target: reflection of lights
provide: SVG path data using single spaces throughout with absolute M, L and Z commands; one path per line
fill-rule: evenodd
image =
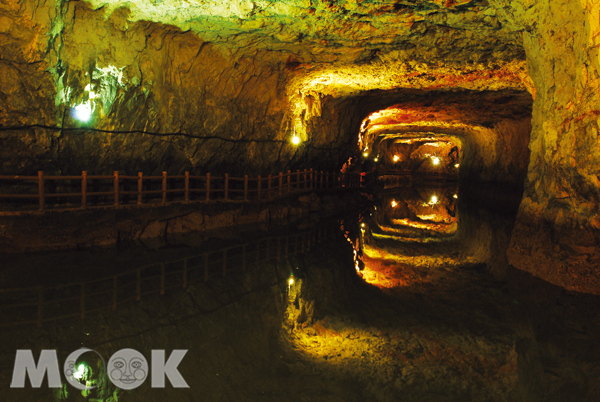
M 399 160 L 399 156 L 398 155 L 394 155 L 393 157 L 393 161 L 396 162 Z
M 296 145 L 300 144 L 300 140 L 301 141 L 299 137 L 295 135 L 294 135 L 291 140 L 292 144 Z
M 458 195 L 456 193 L 455 195 L 454 193 L 453 198 L 458 199 Z
M 438 165 L 440 162 L 440 158 L 435 156 L 431 157 L 433 165 Z
M 396 207 L 397 205 L 396 201 L 394 200 L 392 200 L 391 205 L 392 207 Z
M 458 163 L 454 165 L 455 168 L 459 168 L 459 164 Z
M 89 101 L 78 105 L 73 108 L 73 117 L 83 122 L 86 122 L 90 120 L 92 113 L 92 109 L 91 102 Z
M 432 205 L 437 204 L 438 200 L 438 197 L 436 195 L 432 195 L 431 200 L 430 198 L 429 204 Z
M 73 377 L 78 380 L 82 379 L 85 373 L 85 366 L 84 364 L 80 364 L 77 369 L 78 370 L 73 373 Z

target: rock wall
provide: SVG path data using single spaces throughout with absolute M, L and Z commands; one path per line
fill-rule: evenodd
M 279 130 L 285 107 L 282 84 L 285 76 L 285 54 L 261 51 L 235 53 L 235 49 L 227 49 L 202 40 L 200 36 L 173 26 L 143 21 L 129 22 L 127 9 L 117 9 L 108 16 L 103 9 L 94 10 L 85 2 L 67 2 L 48 7 L 49 18 L 43 22 L 30 19 L 27 10 L 4 14 L 6 36 L 2 49 L 15 47 L 14 58 L 8 61 L 9 51 L 2 61 L 2 94 L 0 118 L 4 145 L 0 155 L 5 172 L 20 173 L 42 169 L 66 173 L 94 169 L 98 171 L 159 171 L 168 167 L 175 171 L 198 168 L 215 169 L 226 164 L 232 171 L 245 165 L 258 169 L 280 165 L 292 149 Z M 93 112 L 89 123 L 80 122 L 73 117 L 74 107 L 90 102 Z M 23 25 L 31 26 L 30 37 L 20 38 L 16 32 Z M 34 10 L 33 15 L 38 18 L 45 10 Z M 6 129 L 17 125 L 19 130 Z
M 509 251 L 509 257 L 512 264 L 556 284 L 575 290 L 600 294 L 600 213 L 600 178 L 598 168 L 600 161 L 600 144 L 598 140 L 599 92 L 598 93 L 600 67 L 598 49 L 600 29 L 598 19 L 600 5 L 594 1 L 544 1 L 524 8 L 518 5 L 511 9 L 506 9 L 508 18 L 522 18 L 524 29 L 524 43 L 527 55 L 528 68 L 536 88 L 530 145 L 531 157 L 524 195 Z

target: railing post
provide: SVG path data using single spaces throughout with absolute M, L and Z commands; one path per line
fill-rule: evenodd
M 225 179 L 224 187 L 225 187 L 224 191 L 225 201 L 228 201 L 229 195 L 229 176 L 226 172 L 225 176 L 224 181 Z
M 207 173 L 206 176 L 206 201 L 210 201 L 210 173 Z
M 205 253 L 204 256 L 204 281 L 207 282 L 209 278 L 209 266 L 208 257 L 208 253 Z
M 257 187 L 258 199 L 260 202 L 261 198 L 262 182 L 262 180 L 261 175 L 258 175 L 257 182 Z
M 278 236 L 277 238 L 277 242 L 276 246 L 277 250 L 277 261 L 280 261 L 281 259 L 281 237 Z
M 300 171 L 301 170 L 297 169 L 296 174 L 296 182 L 297 190 L 300 190 Z
M 187 275 L 188 265 L 188 261 L 186 258 L 183 262 L 183 269 L 182 286 L 185 290 L 186 289 L 188 285 L 187 284 Z
M 260 260 L 260 240 L 258 240 L 256 244 L 256 259 L 255 263 L 257 266 Z
M 291 190 L 291 173 L 289 169 L 287 172 L 287 193 L 290 194 Z
M 81 319 L 84 319 L 85 317 L 85 285 L 83 282 L 80 287 L 80 311 Z
M 117 306 L 117 294 L 118 296 L 117 276 L 113 277 L 113 291 L 112 306 L 112 310 L 116 310 Z
M 139 301 L 140 301 L 141 297 L 141 271 L 139 268 L 136 272 L 136 300 Z
M 304 189 L 306 189 L 308 185 L 308 179 L 307 175 L 308 177 L 307 169 L 304 169 L 303 173 L 304 177 Z
M 184 200 L 186 203 L 189 202 L 189 172 L 187 171 L 185 171 L 184 193 Z
M 281 171 L 279 174 L 279 194 L 280 198 L 282 196 L 283 180 L 283 174 Z
M 325 188 L 328 189 L 329 189 L 329 182 L 330 172 L 327 172 L 325 178 Z
M 162 204 L 163 206 L 166 205 L 167 195 L 167 173 L 168 172 L 164 171 L 162 173 Z
M 83 209 L 85 209 L 87 204 L 87 171 L 82 171 L 82 179 L 81 184 L 82 192 L 81 205 Z
M 244 201 L 246 202 L 248 199 L 248 175 L 245 175 L 244 178 Z
M 320 176 L 320 182 L 319 186 L 322 191 L 324 188 L 324 172 L 322 169 Z
M 309 173 L 310 179 L 310 189 L 314 189 L 314 172 L 313 168 L 310 168 L 310 175 Z
M 161 268 L 160 287 L 160 294 L 163 295 L 164 295 L 165 291 L 165 263 L 161 263 Z
M 271 174 L 269 174 L 268 177 L 268 199 L 272 199 L 271 198 L 272 178 Z
M 37 322 L 37 326 L 39 327 L 43 326 L 42 325 L 43 305 L 44 301 L 43 287 L 40 286 L 38 289 L 38 301 Z
M 142 172 L 138 172 L 138 205 L 142 205 L 142 196 L 144 187 L 143 186 L 143 182 L 142 182 L 144 174 Z
M 42 171 L 38 171 L 38 191 L 39 205 L 39 209 L 40 211 L 44 211 L 45 207 L 45 189 L 44 172 Z
M 242 270 L 246 270 L 246 261 L 247 255 L 246 246 L 244 243 L 242 251 Z
M 118 171 L 114 171 L 113 177 L 114 191 L 114 205 L 117 206 L 119 205 L 119 175 Z

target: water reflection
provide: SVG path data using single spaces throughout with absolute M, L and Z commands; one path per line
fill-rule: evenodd
M 434 237 L 448 237 L 456 233 L 459 222 L 457 210 L 458 192 L 457 183 L 444 186 L 428 186 L 401 188 L 382 192 L 376 201 L 368 218 L 373 236 L 388 236 L 403 238 L 421 239 L 425 241 Z
M 61 360 L 81 345 L 97 350 L 106 358 L 121 348 L 135 348 L 148 358 L 151 349 L 189 349 L 179 369 L 190 389 L 153 389 L 147 384 L 125 393 L 114 388 L 103 391 L 103 399 L 96 395 L 84 396 L 65 385 L 62 390 L 2 388 L 9 401 L 161 401 L 184 400 L 226 401 L 533 401 L 597 401 L 600 391 L 595 385 L 600 378 L 600 327 L 598 298 L 572 294 L 513 271 L 502 258 L 516 207 L 506 213 L 509 204 L 500 191 L 483 198 L 472 189 L 462 189 L 457 199 L 454 187 L 435 186 L 413 191 L 383 192 L 374 206 L 351 216 L 304 230 L 289 227 L 276 233 L 252 232 L 204 240 L 193 247 L 174 245 L 158 250 L 128 250 L 7 257 L 1 272 L 2 295 L 11 285 L 44 290 L 42 301 L 64 300 L 63 319 L 42 304 L 40 328 L 37 293 L 30 299 L 3 300 L 1 321 L 8 325 L 14 319 L 33 322 L 1 329 L 0 382 L 9 385 L 15 350 L 32 348 L 36 357 L 41 349 L 57 349 Z M 33 301 L 35 310 L 21 316 L 5 306 Z M 392 210 L 391 201 L 404 202 L 402 213 Z M 116 306 L 113 310 L 114 277 L 117 281 Z M 427 206 L 434 194 L 437 198 L 434 208 Z M 92 312 L 95 303 L 105 307 Z M 492 200 L 499 208 L 487 208 Z M 454 232 L 445 231 L 454 224 Z

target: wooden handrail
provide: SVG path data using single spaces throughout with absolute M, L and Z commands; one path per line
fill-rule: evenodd
M 43 212 L 48 210 L 48 200 L 51 199 L 50 208 L 78 208 L 85 209 L 95 206 L 109 206 L 118 207 L 126 205 L 166 205 L 172 202 L 208 202 L 212 201 L 235 202 L 262 201 L 266 190 L 268 200 L 295 192 L 315 190 L 329 190 L 339 188 L 354 188 L 364 184 L 362 178 L 357 173 L 343 174 L 338 178 L 336 173 L 305 169 L 293 172 L 289 171 L 263 177 L 259 175 L 254 179 L 248 176 L 234 177 L 226 173 L 222 176 L 204 175 L 191 175 L 186 171 L 184 175 L 169 175 L 163 171 L 161 176 L 145 176 L 141 171 L 135 176 L 123 175 L 116 171 L 111 175 L 89 175 L 87 171 L 82 171 L 81 176 L 46 176 L 43 171 L 39 171 L 37 176 L 24 176 L 2 175 L 0 179 L 15 182 L 20 186 L 37 182 L 37 192 L 31 190 L 19 193 L 0 193 L 0 199 L 38 199 L 38 209 Z M 2 212 L 6 214 L 23 210 L 15 203 L 12 209 Z M 204 193 L 204 197 L 198 197 L 198 193 Z

